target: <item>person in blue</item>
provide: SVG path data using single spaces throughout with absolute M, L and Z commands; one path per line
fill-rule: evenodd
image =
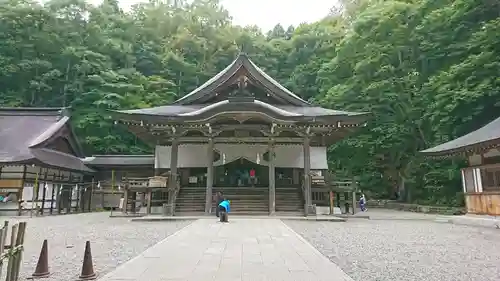
M 220 222 L 228 222 L 228 214 L 230 211 L 230 201 L 225 198 L 224 198 L 222 202 L 219 203 L 218 208 L 219 212 Z

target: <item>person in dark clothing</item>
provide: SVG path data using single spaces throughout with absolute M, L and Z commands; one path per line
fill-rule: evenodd
M 219 190 L 216 194 L 216 217 L 219 217 L 219 204 L 224 200 L 223 193 L 220 191 Z

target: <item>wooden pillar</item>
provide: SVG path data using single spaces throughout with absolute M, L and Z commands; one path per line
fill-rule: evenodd
M 331 191 L 329 192 L 330 208 L 330 215 L 333 215 L 334 213 L 334 209 L 335 207 L 334 202 L 335 204 L 334 200 L 334 196 L 335 196 L 333 191 Z
M 88 178 L 84 175 L 82 175 L 81 183 L 81 187 L 79 188 L 80 200 L 80 208 L 81 212 L 85 212 L 86 211 L 85 208 L 87 200 L 87 196 L 86 198 L 88 188 L 89 186 L 86 181 Z
M 208 144 L 207 151 L 208 155 L 207 160 L 207 171 L 206 192 L 205 211 L 206 215 L 211 213 L 212 205 L 213 189 L 214 167 L 214 142 L 213 138 L 210 138 Z
M 43 167 L 40 167 L 35 179 L 35 183 L 33 187 L 33 193 L 31 203 L 31 207 L 30 218 L 33 214 L 33 211 L 35 211 L 35 214 L 38 215 L 38 203 L 39 195 L 40 185 L 42 174 Z
M 57 187 L 56 198 L 56 206 L 58 214 L 62 213 L 61 212 L 61 200 L 62 192 L 63 184 L 62 186 L 63 176 L 61 175 L 61 171 L 59 169 L 58 174 L 59 183 Z
M 147 196 L 146 200 L 146 214 L 149 215 L 151 214 L 151 209 L 152 193 L 152 188 L 150 187 L 148 187 L 146 192 Z
M 56 174 L 54 173 L 52 177 L 52 184 L 50 204 L 50 208 L 49 213 L 52 214 L 53 214 L 53 209 L 54 201 L 56 181 Z
M 66 213 L 70 213 L 72 212 L 71 207 L 72 209 L 72 196 L 73 188 L 72 184 L 73 180 L 73 176 L 71 172 L 69 172 L 69 177 L 68 181 L 69 185 L 69 192 L 68 189 L 66 193 L 67 201 L 67 206 Z
M 122 209 L 122 213 L 126 213 L 129 211 L 127 210 L 128 204 L 128 188 L 129 187 L 125 186 L 124 191 L 123 204 Z
M 356 211 L 356 191 L 352 191 L 352 215 L 354 215 Z
M 90 192 L 89 196 L 88 207 L 88 211 L 91 212 L 91 209 L 92 199 L 95 188 L 94 189 L 95 183 L 95 179 L 93 176 L 92 178 Z
M 76 190 L 76 203 L 75 210 L 77 213 L 80 209 L 80 203 L 79 205 L 80 199 L 80 194 L 81 186 L 76 183 L 74 187 Z M 78 187 L 77 189 L 75 188 Z
M 42 215 L 44 214 L 44 210 L 46 198 L 46 187 L 48 186 L 47 181 L 48 172 L 48 168 L 47 168 L 44 174 L 44 184 L 42 190 L 43 190 L 42 201 L 42 206 L 40 210 L 40 214 Z
M 275 177 L 275 145 L 274 140 L 271 140 L 269 144 L 269 160 L 268 164 L 269 172 L 269 213 L 270 215 L 274 215 L 276 210 L 275 203 L 276 203 L 275 196 L 275 187 L 276 182 Z
M 23 197 L 25 182 L 26 182 L 26 178 L 27 166 L 25 165 L 23 165 L 23 173 L 21 181 L 20 191 L 18 195 L 18 216 L 21 216 L 22 214 L 22 203 L 24 199 Z
M 178 152 L 179 144 L 178 139 L 174 138 L 172 140 L 171 150 L 170 173 L 169 186 L 170 190 L 168 199 L 170 208 L 169 213 L 171 215 L 173 215 L 175 210 L 174 209 L 175 200 L 174 198 L 175 190 L 177 187 L 177 183 L 178 171 L 177 167 L 178 161 Z
M 310 168 L 310 141 L 309 137 L 305 137 L 303 146 L 304 166 L 304 183 L 305 201 L 304 212 L 305 210 L 305 215 L 308 216 L 312 208 L 311 207 L 311 189 Z

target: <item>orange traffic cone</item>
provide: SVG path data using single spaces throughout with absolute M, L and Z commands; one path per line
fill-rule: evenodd
M 44 240 L 42 246 L 42 247 L 37 264 L 35 271 L 32 275 L 33 278 L 45 278 L 49 276 L 50 274 L 48 266 L 48 247 L 47 240 Z
M 83 262 L 82 269 L 80 276 L 79 275 L 79 280 L 95 280 L 97 277 L 96 273 L 94 272 L 92 258 L 90 243 L 90 241 L 86 241 L 86 243 Z

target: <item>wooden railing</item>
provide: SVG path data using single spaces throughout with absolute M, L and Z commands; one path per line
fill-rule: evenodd
M 12 226 L 10 233 L 10 244 L 6 245 L 8 233 L 8 221 L 5 221 L 3 226 L 0 230 L 0 276 L 3 271 L 3 264 L 7 262 L 5 281 L 15 281 L 19 280 L 19 275 L 22 262 L 22 256 L 26 226 L 26 222 L 21 222 Z
M 154 202 L 157 206 L 159 203 L 162 207 L 164 203 L 165 204 L 170 205 L 169 208 L 171 208 L 172 214 L 175 212 L 175 207 L 176 199 L 178 195 L 180 188 L 180 178 L 178 174 L 177 176 L 176 183 L 173 189 L 170 185 L 171 174 L 167 175 L 169 176 L 138 178 L 126 178 L 126 187 L 127 193 L 142 193 L 146 194 L 147 213 L 149 213 L 151 207 Z M 142 199 L 127 199 L 127 205 L 131 203 L 134 207 L 136 202 L 142 202 Z M 154 192 L 160 192 L 164 195 L 160 195 L 160 199 L 152 199 Z
M 323 176 L 311 176 L 311 204 L 319 206 L 330 206 L 330 192 L 339 193 L 346 193 L 350 193 L 357 192 L 357 183 L 353 181 L 349 180 L 334 181 L 330 181 Z M 351 194 L 350 196 L 355 196 Z

